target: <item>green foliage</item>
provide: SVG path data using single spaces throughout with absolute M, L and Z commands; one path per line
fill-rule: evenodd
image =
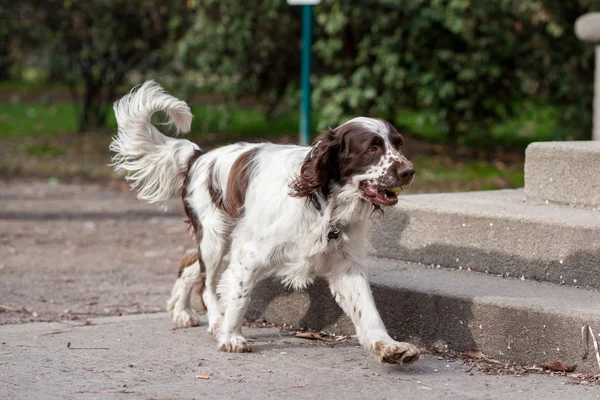
M 209 90 L 214 90 L 227 95 L 228 100 L 234 100 L 245 94 L 256 96 L 261 103 L 268 105 L 269 115 L 273 114 L 298 74 L 299 68 L 298 50 L 300 33 L 300 16 L 298 7 L 289 7 L 284 0 L 264 0 L 236 1 L 204 0 L 198 10 L 195 23 L 179 46 L 179 59 L 194 72 L 186 74 L 193 86 L 199 85 Z
M 593 71 L 592 47 L 579 41 L 572 31 L 577 17 L 600 6 L 599 0 L 413 0 L 409 1 L 375 0 L 360 2 L 343 2 L 339 0 L 324 0 L 315 9 L 316 22 L 313 103 L 319 111 L 319 128 L 334 125 L 352 116 L 369 115 L 392 119 L 405 110 L 421 110 L 421 126 L 433 126 L 449 141 L 470 141 L 485 145 L 495 134 L 491 129 L 498 121 L 515 119 L 521 104 L 534 98 L 559 111 L 557 129 L 567 126 L 574 137 L 585 137 L 590 132 Z M 296 93 L 299 73 L 299 9 L 278 0 L 261 1 L 257 0 L 231 1 L 206 0 L 198 15 L 195 27 L 182 43 L 180 57 L 199 73 L 193 77 L 196 84 L 216 88 L 236 98 L 246 94 L 256 94 L 273 109 L 293 103 L 284 101 L 286 94 Z
M 524 99 L 533 96 L 548 98 L 548 102 L 562 109 L 563 122 L 581 135 L 589 132 L 590 121 L 592 69 L 590 65 L 592 49 L 579 41 L 573 33 L 573 25 L 576 18 L 590 9 L 591 1 L 472 1 L 468 0 L 395 2 L 380 0 L 360 8 L 333 0 L 327 0 L 318 9 L 317 20 L 322 29 L 315 49 L 327 68 L 335 73 L 322 79 L 315 93 L 317 101 L 327 105 L 322 109 L 324 120 L 341 120 L 359 112 L 391 118 L 401 108 L 430 110 L 428 123 L 433 124 L 450 140 L 467 137 L 480 140 L 483 145 L 492 133 L 489 129 L 496 121 L 513 118 Z
M 19 29 L 26 34 L 28 46 L 37 52 L 49 80 L 67 83 L 76 101 L 82 105 L 78 126 L 79 131 L 104 126 L 118 87 L 132 71 L 141 74 L 159 67 L 164 61 L 171 59 L 175 42 L 185 33 L 194 12 L 194 2 L 187 0 L 165 0 L 143 1 L 117 0 L 32 0 L 13 4 Z

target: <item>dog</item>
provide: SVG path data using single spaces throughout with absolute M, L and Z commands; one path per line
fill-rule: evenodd
M 227 352 L 249 352 L 252 347 L 242 334 L 243 319 L 254 287 L 263 278 L 274 277 L 293 289 L 306 289 L 318 276 L 326 279 L 337 303 L 354 323 L 358 339 L 380 362 L 410 364 L 419 358 L 419 350 L 412 344 L 393 340 L 388 334 L 376 308 L 368 281 L 365 244 L 371 214 L 398 203 L 398 190 L 412 183 L 415 173 L 413 165 L 403 154 L 403 136 L 385 120 L 361 117 L 352 119 L 334 129 L 328 129 L 317 137 L 312 147 L 266 143 L 237 143 L 206 152 L 188 140 L 163 135 L 150 121 L 154 112 L 165 111 L 168 123 L 178 134 L 190 131 L 192 114 L 186 103 L 168 94 L 155 81 L 148 81 L 113 104 L 119 131 L 111 142 L 112 164 L 118 172 L 125 173 L 132 189 L 137 189 L 139 199 L 150 203 L 165 201 L 180 190 L 189 228 L 199 248 L 183 260 L 168 305 L 173 322 L 180 327 L 198 325 L 198 318 L 190 303 L 191 292 L 199 287 L 208 318 L 208 332 L 216 336 L 219 350 Z

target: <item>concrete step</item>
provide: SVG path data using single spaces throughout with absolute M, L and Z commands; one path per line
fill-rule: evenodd
M 520 277 L 576 286 L 600 289 L 600 211 L 596 209 L 541 205 L 526 203 L 523 190 L 503 190 L 483 192 L 413 195 L 403 196 L 395 208 L 386 212 L 374 223 L 370 233 L 370 250 L 373 255 L 452 268 L 472 269 L 476 271 Z
M 529 145 L 526 151 L 525 172 L 525 192 L 528 201 L 549 202 L 595 206 L 600 206 L 600 142 L 595 141 L 581 141 L 577 142 L 540 142 Z
M 421 345 L 445 346 L 458 351 L 476 349 L 495 359 L 529 365 L 558 360 L 567 365 L 578 364 L 577 372 L 599 372 L 592 353 L 585 362 L 580 359 L 584 350 L 580 330 L 583 325 L 589 324 L 596 332 L 600 332 L 600 292 L 541 282 L 499 277 L 467 271 L 452 271 L 385 259 L 372 259 L 370 277 L 376 303 L 390 334 L 399 340 L 409 340 Z M 271 280 L 262 283 L 253 295 L 253 300 L 248 315 L 252 318 L 264 317 L 268 321 L 316 330 L 327 329 L 338 334 L 353 334 L 353 325 L 334 301 L 325 282 L 321 281 L 302 292 L 289 291 Z

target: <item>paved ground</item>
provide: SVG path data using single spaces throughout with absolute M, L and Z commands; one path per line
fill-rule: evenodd
M 566 380 L 536 375 L 516 377 L 491 376 L 469 370 L 460 362 L 454 362 L 427 355 L 423 360 L 407 368 L 379 364 L 354 342 L 345 343 L 332 346 L 292 337 L 276 329 L 246 328 L 246 335 L 253 340 L 254 352 L 247 354 L 227 354 L 217 352 L 214 339 L 206 335 L 205 326 L 189 329 L 173 330 L 166 314 L 157 314 L 93 319 L 91 325 L 81 326 L 63 323 L 38 323 L 0 327 L 0 399 L 68 399 L 159 398 L 187 399 L 219 398 L 236 399 L 281 398 L 309 399 L 322 398 L 361 399 L 432 399 L 445 398 L 466 399 L 577 399 L 598 398 L 598 388 L 568 385 Z M 198 375 L 208 376 L 209 380 L 197 379 Z
M 155 205 L 143 205 L 131 193 L 94 186 L 49 185 L 43 182 L 0 183 L 0 325 L 0 378 L 0 399 L 43 398 L 259 398 L 290 396 L 297 398 L 481 398 L 557 398 L 598 398 L 600 393 L 599 387 L 569 385 L 567 379 L 540 375 L 514 376 L 489 376 L 475 370 L 465 373 L 467 366 L 430 356 L 408 369 L 379 365 L 354 343 L 339 344 L 334 347 L 290 337 L 274 329 L 246 329 L 247 334 L 255 341 L 253 354 L 233 355 L 216 352 L 213 339 L 206 336 L 204 327 L 174 331 L 166 314 L 149 314 L 163 311 L 181 257 L 193 244 L 183 229 L 179 205 L 176 199 L 169 203 L 171 211 L 164 213 Z M 209 375 L 209 380 L 198 380 L 195 375 Z
M 51 186 L 44 182 L 30 183 L 0 183 L 0 301 L 0 324 L 112 315 L 165 310 L 165 303 L 177 273 L 179 261 L 194 242 L 185 231 L 177 198 L 170 203 L 169 212 L 162 211 L 158 205 L 147 205 L 137 201 L 131 192 L 110 190 L 97 186 Z

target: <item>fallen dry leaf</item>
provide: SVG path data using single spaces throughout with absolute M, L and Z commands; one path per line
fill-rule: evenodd
M 332 341 L 336 341 L 335 339 L 330 337 L 326 332 L 320 331 L 322 332 L 296 332 L 295 337 L 313 340 Z
M 472 350 L 464 352 L 463 351 L 463 355 L 469 357 L 469 358 L 480 359 L 485 359 L 487 358 L 481 351 L 477 350 Z
M 552 362 L 548 362 L 540 364 L 542 368 L 557 372 L 572 372 L 576 369 L 576 365 L 570 366 L 566 366 L 562 363 L 558 361 L 550 361 Z
M 295 337 L 308 339 L 315 340 L 330 340 L 328 334 L 322 331 L 320 332 L 296 332 Z

